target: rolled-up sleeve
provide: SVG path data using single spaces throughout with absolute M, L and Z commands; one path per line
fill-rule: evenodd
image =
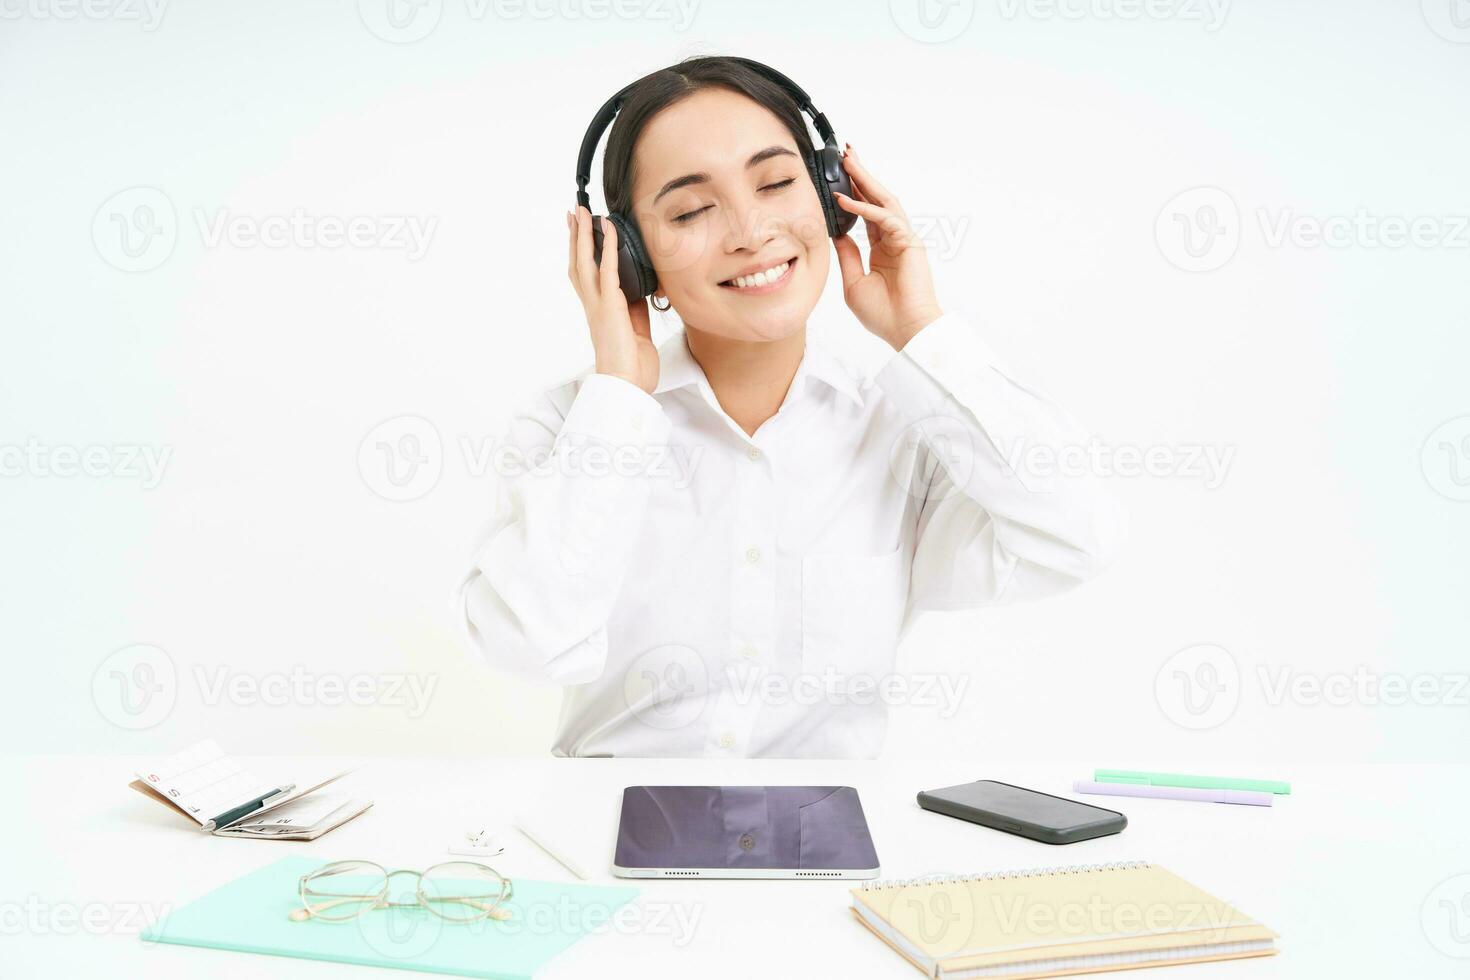
M 916 334 L 877 374 L 875 381 L 895 407 L 916 448 L 914 487 L 921 502 L 909 596 L 910 610 L 960 608 L 1030 599 L 1063 591 L 1091 578 L 1114 560 L 1126 535 L 1127 518 L 1118 500 L 1086 464 L 1091 435 L 1047 395 L 1013 378 L 967 319 L 948 312 Z

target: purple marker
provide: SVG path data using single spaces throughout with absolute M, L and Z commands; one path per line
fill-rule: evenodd
M 1078 780 L 1074 782 L 1074 792 L 1087 794 L 1172 799 L 1194 801 L 1264 806 L 1274 806 L 1274 797 L 1272 793 L 1240 790 L 1177 787 L 1120 783 L 1108 783 Z

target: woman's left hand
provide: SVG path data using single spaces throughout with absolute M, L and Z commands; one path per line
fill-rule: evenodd
M 864 273 L 860 251 L 849 233 L 834 241 L 842 276 L 845 301 L 865 328 L 899 350 L 920 330 L 943 313 L 936 300 L 926 251 L 896 197 L 870 174 L 847 143 L 843 161 L 857 199 L 836 193 L 838 206 L 864 219 L 870 246 L 870 270 Z

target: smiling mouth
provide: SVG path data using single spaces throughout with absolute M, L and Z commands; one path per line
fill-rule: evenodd
M 721 288 L 744 294 L 763 294 L 773 292 L 781 288 L 790 280 L 799 257 L 794 256 L 784 262 L 750 276 L 737 277 L 720 283 Z

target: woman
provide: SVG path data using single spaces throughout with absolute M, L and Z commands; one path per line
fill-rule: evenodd
M 554 755 L 875 757 L 882 746 L 888 703 L 914 692 L 894 670 L 896 645 L 918 610 L 964 608 L 1055 593 L 1090 577 L 1111 559 L 1121 533 L 1121 514 L 1092 475 L 1033 472 L 1008 462 L 1007 453 L 1083 446 L 1088 435 L 1049 399 L 1009 377 L 969 324 L 939 307 L 925 253 L 899 202 L 850 148 L 842 160 L 855 193 L 836 202 L 866 223 L 871 268 L 847 234 L 834 240 L 845 300 L 856 320 L 895 352 L 873 379 L 857 376 L 808 336 L 806 326 L 830 272 L 830 240 L 816 186 L 802 159 L 813 150 L 804 118 L 786 91 L 736 59 L 700 56 L 641 79 L 625 98 L 604 152 L 604 195 L 610 211 L 634 216 L 658 278 L 655 304 L 675 310 L 686 329 L 655 349 L 645 299 L 630 303 L 619 289 L 616 228 L 604 223 L 601 260 L 594 259 L 592 217 L 585 206 L 568 215 L 570 280 L 585 309 L 595 367 L 550 390 L 515 418 L 505 436 L 496 509 L 455 599 L 470 644 L 492 663 L 565 688 Z

